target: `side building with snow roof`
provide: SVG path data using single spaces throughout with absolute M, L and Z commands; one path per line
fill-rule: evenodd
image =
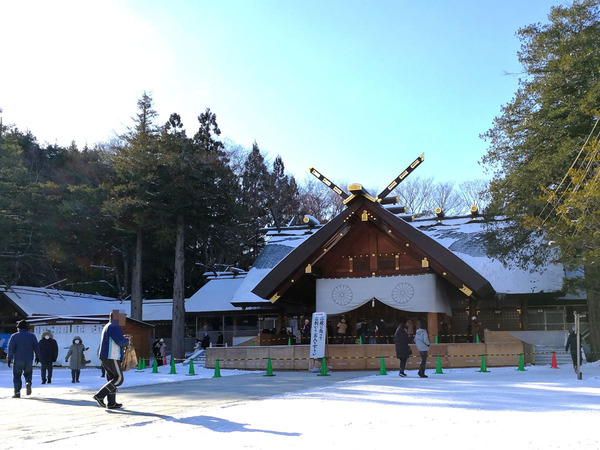
M 102 330 L 107 321 L 112 310 L 122 310 L 129 316 L 129 305 L 114 298 L 41 287 L 11 286 L 0 286 L 0 346 L 5 353 L 8 339 L 16 330 L 16 324 L 18 320 L 26 319 L 30 330 L 40 339 L 43 332 L 49 330 L 57 342 L 59 349 L 57 365 L 64 364 L 64 358 L 75 336 L 81 337 L 84 346 L 89 348 L 85 352 L 86 359 L 90 361 L 90 365 L 99 366 L 100 362 L 97 355 Z M 150 345 L 154 325 L 128 318 L 123 328 L 124 332 L 132 336 L 138 357 L 147 357 L 151 356 Z

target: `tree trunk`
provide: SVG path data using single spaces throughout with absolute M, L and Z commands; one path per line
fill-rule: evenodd
M 124 247 L 123 256 L 123 278 L 124 288 L 123 292 L 125 297 L 131 293 L 131 289 L 130 282 L 131 282 L 129 264 L 129 252 L 126 246 L 122 246 Z
M 184 285 L 184 217 L 180 214 L 177 219 L 177 227 L 175 251 L 174 279 L 173 292 L 172 329 L 172 354 L 174 358 L 183 359 L 185 351 L 184 345 L 185 341 L 185 308 Z
M 600 351 L 600 271 L 600 267 L 596 267 L 586 266 L 584 269 L 587 288 L 587 310 L 589 329 L 590 333 L 589 338 L 589 342 L 592 348 L 593 354 L 597 356 Z
M 143 234 L 141 229 L 138 229 L 136 240 L 136 249 L 134 257 L 134 266 L 132 271 L 131 302 L 131 318 L 142 321 L 142 268 Z

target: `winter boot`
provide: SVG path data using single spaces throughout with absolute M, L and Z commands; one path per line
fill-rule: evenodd
M 105 408 L 106 406 L 104 399 L 108 393 L 108 389 L 106 387 L 102 387 L 93 397 L 94 399 L 98 404 L 98 405 Z
M 123 405 L 119 403 L 116 402 L 116 392 L 114 393 L 109 393 L 107 396 L 107 402 L 108 400 L 107 408 L 110 409 L 117 409 L 122 407 Z
M 115 385 L 110 382 L 105 385 L 108 390 L 107 399 L 107 408 L 110 409 L 117 409 L 122 407 L 122 404 L 117 403 L 116 401 L 116 397 L 117 389 Z
M 106 407 L 106 405 L 104 401 L 104 399 L 108 394 L 112 392 L 116 392 L 116 388 L 112 383 L 108 383 L 100 389 L 93 397 L 94 399 L 98 404 L 98 405 L 102 407 Z
M 50 384 L 51 384 L 51 378 L 48 378 L 47 383 Z
M 27 395 L 31 395 L 32 393 L 31 383 L 30 382 L 26 382 L 26 393 Z
M 12 398 L 20 398 L 20 391 L 15 391 L 14 396 L 13 394 Z

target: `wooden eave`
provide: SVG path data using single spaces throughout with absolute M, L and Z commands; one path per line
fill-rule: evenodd
M 484 298 L 493 295 L 494 289 L 487 280 L 452 252 L 402 219 L 389 212 L 378 203 L 365 196 L 358 195 L 353 198 L 346 209 L 290 253 L 271 270 L 252 291 L 260 297 L 274 302 L 306 273 L 308 264 L 314 264 L 340 240 L 344 238 L 349 228 L 355 223 L 363 221 L 357 214 L 366 209 L 368 213 L 368 220 L 397 242 L 405 242 L 410 253 L 420 258 L 427 258 L 430 269 L 462 291 L 467 297 Z

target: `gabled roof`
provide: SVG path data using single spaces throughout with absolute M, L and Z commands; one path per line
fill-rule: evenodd
M 224 278 L 217 277 L 213 278 L 188 299 L 185 300 L 185 309 L 186 313 L 223 313 L 237 311 L 242 311 L 242 308 L 236 307 L 231 303 L 232 297 L 239 288 L 244 279 L 244 275 L 238 276 L 234 278 L 226 275 Z M 143 303 L 142 313 L 144 321 L 156 322 L 157 321 L 172 321 L 173 299 L 145 299 Z M 124 302 L 128 310 L 130 307 L 130 301 Z
M 50 315 L 70 316 L 81 315 L 108 315 L 112 309 L 125 309 L 120 301 L 113 298 L 53 289 L 21 286 L 13 286 L 9 287 L 0 287 L 0 293 L 6 297 L 23 316 L 42 315 Z
M 27 317 L 27 321 L 30 326 L 38 325 L 42 324 L 42 325 L 55 322 L 64 323 L 70 322 L 75 323 L 100 324 L 105 324 L 109 318 L 109 314 L 104 315 L 77 315 L 73 316 L 53 315 L 35 315 Z M 154 325 L 128 317 L 127 316 L 126 321 L 130 321 L 149 328 L 154 328 Z
M 361 221 L 356 214 L 366 208 L 379 227 L 392 238 L 405 240 L 410 243 L 411 251 L 428 258 L 430 268 L 466 294 L 481 298 L 493 295 L 494 290 L 491 284 L 484 277 L 451 251 L 409 223 L 388 211 L 369 196 L 355 194 L 349 199 L 348 208 L 330 221 L 279 262 L 253 289 L 253 293 L 263 298 L 275 301 L 284 293 L 279 290 L 289 287 L 290 277 L 303 269 L 311 257 L 320 252 L 328 251 L 336 245 L 353 225 L 353 221 Z
M 210 281 L 199 290 L 186 301 L 185 306 L 186 312 L 223 312 L 240 311 L 243 309 L 232 305 L 232 300 L 233 296 L 240 287 L 244 281 L 245 276 L 221 279 L 217 278 Z
M 515 261 L 508 261 L 504 263 L 497 259 L 487 255 L 485 243 L 485 223 L 480 220 L 448 219 L 439 221 L 435 220 L 418 222 L 413 224 L 424 233 L 451 251 L 458 257 L 476 270 L 491 283 L 495 291 L 499 294 L 521 294 L 560 293 L 563 289 L 563 280 L 568 277 L 564 265 L 551 262 L 540 266 L 529 264 L 524 268 Z M 499 222 L 497 226 L 502 227 L 504 222 Z M 575 296 L 578 300 L 582 296 Z
M 131 300 L 120 300 L 113 298 L 54 289 L 20 286 L 4 287 L 0 286 L 0 295 L 4 295 L 10 302 L 23 316 L 44 319 L 55 317 L 74 320 L 91 321 L 98 317 L 107 317 L 112 309 L 124 310 L 130 320 Z M 233 296 L 239 289 L 244 279 L 244 275 L 236 278 L 218 278 L 210 281 L 185 302 L 186 313 L 209 312 L 221 312 L 242 311 L 241 307 L 233 306 L 231 302 Z M 172 321 L 172 313 L 173 303 L 172 299 L 143 299 L 143 321 Z

